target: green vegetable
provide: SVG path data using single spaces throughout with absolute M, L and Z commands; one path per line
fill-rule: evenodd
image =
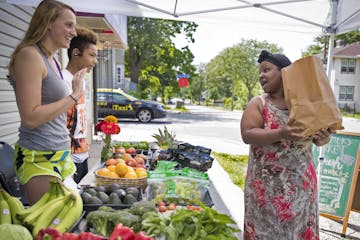
M 201 203 L 198 204 L 202 207 L 202 211 L 194 211 L 186 209 L 178 209 L 171 217 L 171 222 L 170 227 L 174 228 L 177 234 L 165 230 L 166 234 L 166 239 L 169 240 L 183 239 L 192 240 L 207 240 L 211 239 L 226 240 L 236 240 L 237 238 L 234 233 L 240 231 L 231 226 L 236 223 L 228 215 L 222 214 L 211 208 L 207 207 Z
M 171 234 L 173 234 L 175 238 L 177 233 L 176 231 L 171 232 L 172 229 L 167 229 L 170 228 L 168 227 L 173 228 L 169 226 L 171 221 L 170 220 L 170 216 L 164 215 L 157 212 L 148 212 L 143 215 L 143 219 L 141 223 L 141 226 L 142 230 L 146 232 L 149 236 L 154 237 L 158 237 L 169 232 L 169 236 Z
M 146 201 L 142 200 L 144 201 L 140 201 L 133 203 L 129 211 L 133 214 L 138 215 L 142 217 L 145 213 L 152 212 L 156 212 L 156 207 L 154 203 L 150 201 Z
M 101 206 L 95 211 L 89 212 L 86 218 L 87 223 L 90 227 L 91 231 L 95 233 L 106 237 L 109 236 L 112 231 L 117 224 L 121 223 L 125 226 L 132 228 L 136 232 L 141 231 L 141 216 L 130 213 L 130 209 L 116 210 L 108 206 Z
M 13 240 L 20 240 L 18 239 L 25 240 L 33 240 L 32 234 L 30 233 L 28 229 L 23 226 L 15 224 L 0 224 L 0 235 L 2 239 Z
M 108 209 L 105 211 L 101 210 L 100 208 L 96 211 L 89 212 L 86 218 L 87 223 L 90 227 L 92 232 L 99 234 L 106 237 L 110 234 L 113 228 L 113 227 L 110 220 L 112 212 L 111 211 L 107 211 Z
M 149 143 L 145 141 L 142 141 L 138 142 L 117 142 L 113 144 L 113 147 L 119 147 L 121 146 L 127 149 L 131 147 L 134 147 L 135 149 L 148 150 L 149 148 Z
M 141 217 L 137 215 L 132 214 L 129 210 L 125 209 L 126 210 L 119 210 L 111 214 L 111 218 L 110 221 L 112 225 L 112 227 L 115 227 L 116 224 L 121 223 L 126 226 L 130 227 L 136 232 L 140 231 L 141 229 Z

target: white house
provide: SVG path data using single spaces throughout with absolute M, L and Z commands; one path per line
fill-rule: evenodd
M 360 112 L 360 42 L 353 43 L 348 45 L 342 45 L 342 41 L 338 41 L 336 46 L 334 50 L 333 59 L 334 68 L 335 72 L 334 87 L 334 93 L 338 102 L 340 108 L 345 109 L 352 112 L 354 111 L 358 113 Z

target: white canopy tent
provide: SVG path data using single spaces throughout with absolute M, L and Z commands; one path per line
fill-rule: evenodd
M 274 31 L 274 35 L 277 31 L 304 33 L 313 32 L 313 33 L 322 31 L 331 35 L 330 40 L 332 44 L 336 35 L 360 28 L 360 0 L 251 0 L 141 0 L 79 0 L 75 1 L 69 0 L 61 0 L 72 6 L 77 11 L 93 13 L 112 14 L 120 14 L 130 16 L 138 16 L 156 18 L 190 21 L 198 22 L 219 23 L 226 25 L 238 26 L 233 31 L 242 31 L 244 26 L 253 31 L 265 26 Z M 41 0 L 0 0 L 10 3 L 24 5 L 37 6 Z M 330 75 L 332 60 L 332 49 L 330 46 L 328 57 L 328 77 Z
M 360 0 L 75 0 L 60 0 L 72 6 L 77 11 L 82 12 L 108 14 L 119 14 L 129 16 L 135 16 L 157 18 L 198 22 L 219 23 L 225 25 L 230 24 L 235 27 L 234 31 L 245 31 L 244 26 L 250 27 L 254 32 L 261 34 L 259 29 L 265 26 L 275 33 L 279 31 L 287 32 L 289 35 L 294 32 L 299 33 L 318 32 L 322 31 L 330 35 L 330 47 L 328 52 L 327 71 L 330 80 L 332 73 L 332 60 L 334 39 L 335 35 L 343 33 L 360 28 Z M 33 6 L 37 6 L 41 0 L 0 0 L 0 2 L 5 2 L 13 4 Z M 238 226 L 242 229 L 242 224 Z

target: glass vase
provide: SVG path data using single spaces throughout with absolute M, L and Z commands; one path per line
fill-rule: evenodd
M 106 135 L 104 141 L 104 145 L 101 152 L 101 163 L 106 162 L 106 160 L 112 158 L 113 156 L 113 149 L 111 145 L 111 137 L 110 135 Z

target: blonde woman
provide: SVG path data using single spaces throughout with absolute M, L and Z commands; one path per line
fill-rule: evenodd
M 83 86 L 84 70 L 78 71 L 74 76 L 72 82 L 72 93 L 68 95 L 66 84 L 62 76 L 59 65 L 55 57 L 57 50 L 69 47 L 71 39 L 76 36 L 76 17 L 75 12 L 70 6 L 54 0 L 44 0 L 38 6 L 33 15 L 28 29 L 23 39 L 12 54 L 9 67 L 9 79 L 14 88 L 21 121 L 19 129 L 19 139 L 15 146 L 15 159 L 14 166 L 20 182 L 24 186 L 30 205 L 38 201 L 44 193 L 48 191 L 50 186 L 49 179 L 54 178 L 65 179 L 66 177 L 74 174 L 76 168 L 71 159 L 69 132 L 66 127 L 66 111 L 81 97 Z

